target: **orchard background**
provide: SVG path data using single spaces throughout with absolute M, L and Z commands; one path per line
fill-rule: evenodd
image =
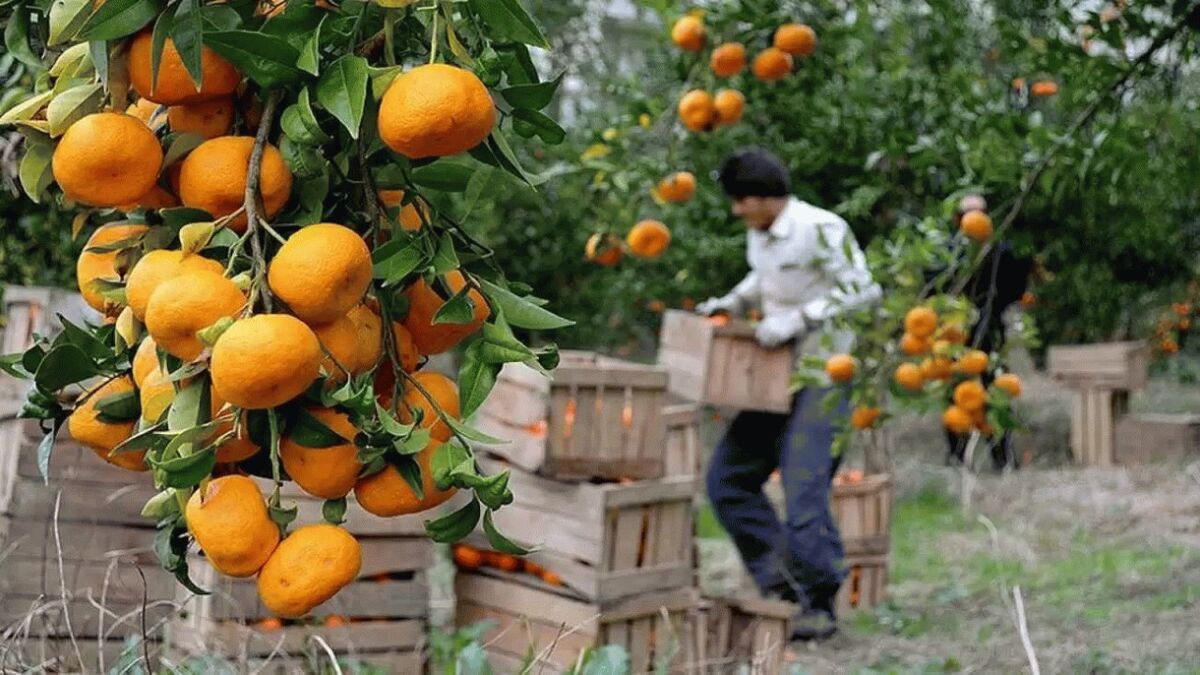
M 815 672 L 951 672 L 964 668 L 1010 671 L 1026 666 L 1006 602 L 1012 585 L 1024 587 L 1033 636 L 1048 672 L 1190 672 L 1200 658 L 1186 628 L 1200 603 L 1200 558 L 1194 513 L 1198 506 L 1196 464 L 1068 470 L 1066 392 L 1037 371 L 1047 345 L 1147 338 L 1156 350 L 1155 379 L 1132 403 L 1135 411 L 1200 412 L 1188 333 L 1200 292 L 1195 283 L 1200 242 L 1197 8 L 1185 0 L 1140 2 L 788 2 L 774 0 L 698 3 L 655 1 L 528 0 L 525 4 L 554 49 L 532 51 L 542 79 L 563 81 L 545 113 L 563 126 L 511 124 L 515 153 L 532 177 L 527 183 L 498 171 L 482 188 L 465 170 L 440 173 L 428 198 L 440 209 L 470 219 L 469 232 L 494 251 L 508 278 L 527 284 L 573 325 L 549 332 L 516 330 L 527 343 L 600 350 L 639 360 L 652 360 L 662 312 L 721 294 L 743 276 L 743 233 L 709 174 L 729 151 L 748 144 L 766 144 L 789 162 L 797 195 L 845 217 L 878 273 L 943 266 L 975 250 L 956 243 L 952 207 L 964 193 L 986 195 L 998 225 L 1027 186 L 1027 199 L 1005 237 L 1031 265 L 1028 296 L 1009 313 L 1013 349 L 1003 360 L 1026 384 L 1018 412 L 1017 457 L 1027 471 L 978 478 L 972 502 L 959 474 L 941 468 L 945 443 L 937 420 L 920 410 L 904 409 L 886 426 L 899 484 L 891 601 L 851 618 L 841 638 L 806 655 L 802 667 Z M 73 213 L 54 203 L 32 204 L 20 194 L 17 135 L 6 132 L 0 150 L 0 276 L 6 284 L 70 286 L 83 239 L 71 237 Z M 711 35 L 744 42 L 752 59 L 778 25 L 800 20 L 816 28 L 820 45 L 781 82 L 761 83 L 747 71 L 727 81 L 712 76 L 706 51 L 683 53 L 669 40 L 670 25 L 692 10 L 700 12 Z M 595 233 L 624 234 L 641 219 L 659 219 L 671 229 L 671 246 L 656 260 L 625 258 L 611 268 L 586 261 L 585 245 Z M 678 124 L 675 104 L 688 89 L 741 90 L 747 103 L 741 122 L 698 134 Z M 0 115 L 43 88 L 38 68 L 9 49 L 0 49 Z M 731 584 L 738 562 L 713 522 L 703 517 L 706 584 Z M 662 177 L 688 170 L 698 179 L 695 195 L 683 204 L 664 203 L 651 193 Z M 1172 38 L 1124 82 L 1132 61 L 1169 32 Z M 1030 187 L 1029 174 L 1050 152 L 1054 157 Z M 1095 106 L 1079 129 L 1072 124 Z

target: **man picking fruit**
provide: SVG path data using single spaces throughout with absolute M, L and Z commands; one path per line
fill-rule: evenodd
M 820 403 L 830 389 L 809 386 L 796 394 L 790 415 L 745 410 L 737 416 L 716 448 L 707 476 L 707 490 L 717 517 L 731 536 L 762 594 L 798 603 L 801 609 L 793 623 L 793 639 L 825 639 L 835 632 L 834 598 L 844 577 L 842 542 L 829 510 L 829 487 L 838 462 L 831 454 L 837 411 L 825 411 Z M 833 213 L 804 202 L 791 194 L 788 171 L 780 159 L 764 149 L 745 149 L 727 158 L 716 176 L 722 188 L 732 200 L 732 212 L 747 226 L 747 257 L 751 271 L 729 294 L 700 303 L 697 312 L 742 316 L 752 308 L 763 312 L 755 337 L 766 348 L 790 345 L 803 356 L 848 352 L 854 335 L 826 327 L 831 317 L 874 302 L 882 295 L 867 269 L 865 258 L 845 221 Z M 781 524 L 761 487 L 778 467 L 786 497 L 787 521 Z M 844 417 L 847 401 L 843 398 L 837 406 Z

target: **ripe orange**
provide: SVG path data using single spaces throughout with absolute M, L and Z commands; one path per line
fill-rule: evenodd
M 1176 354 L 1179 350 L 1179 345 L 1173 338 L 1167 338 L 1160 341 L 1159 348 L 1163 353 L 1170 354 Z
M 671 38 L 674 43 L 685 51 L 697 52 L 703 49 L 706 35 L 706 31 L 703 22 L 699 17 L 689 15 L 678 19 L 672 27 Z
M 667 248 L 671 240 L 671 233 L 668 227 L 660 221 L 654 220 L 642 220 L 635 225 L 627 235 L 626 242 L 631 253 L 639 258 L 650 259 L 659 257 Z
M 168 120 L 171 130 L 177 133 L 186 132 L 195 133 L 206 139 L 211 139 L 228 134 L 234 121 L 234 105 L 232 97 L 222 97 L 196 103 L 173 106 L 168 109 Z
M 937 315 L 931 308 L 924 306 L 921 306 L 910 309 L 905 316 L 904 323 L 906 332 L 920 338 L 928 338 L 932 336 L 937 329 L 938 319 Z
M 905 332 L 899 343 L 902 352 L 908 356 L 917 356 L 929 353 L 931 346 L 930 341 L 926 338 L 918 337 L 910 333 Z
M 153 188 L 162 167 L 163 152 L 158 140 L 142 121 L 132 116 L 119 113 L 103 112 L 88 115 L 73 123 L 62 136 L 53 152 L 52 171 L 55 180 L 68 198 L 84 204 L 100 207 L 113 207 L 135 201 Z
M 98 280 L 119 281 L 123 271 L 116 270 L 118 251 L 102 252 L 88 251 L 94 247 L 101 247 L 138 237 L 148 231 L 148 227 L 140 224 L 124 223 L 115 223 L 100 227 L 88 239 L 76 263 L 76 278 L 79 290 L 85 302 L 94 309 L 103 312 L 107 304 L 112 304 L 102 297 L 99 291 L 93 288 L 92 282 Z M 131 248 L 137 245 L 136 241 Z
M 515 572 L 522 568 L 522 564 L 520 560 L 510 554 L 496 552 L 492 555 L 492 565 L 498 569 L 508 572 Z
M 457 567 L 461 569 L 478 569 L 482 564 L 483 560 L 483 556 L 481 551 L 465 545 L 456 545 L 453 549 L 453 559 Z
M 710 61 L 710 66 L 716 76 L 727 78 L 737 75 L 745 68 L 747 60 L 745 47 L 741 43 L 729 42 L 721 45 L 714 49 Z
M 246 305 L 246 298 L 236 284 L 222 274 L 205 270 L 186 273 L 162 282 L 152 294 L 145 313 L 146 329 L 161 349 L 185 361 L 190 361 L 198 357 L 205 348 L 195 334 L 222 319 L 236 317 Z
M 495 123 L 495 105 L 486 87 L 472 71 L 445 64 L 420 65 L 397 77 L 388 88 L 381 101 L 378 117 L 378 129 L 381 140 L 394 151 L 411 159 L 453 155 L 469 150 L 484 141 L 491 132 Z
M 420 357 L 410 332 L 400 322 L 392 322 L 392 336 L 394 352 L 403 372 L 411 373 L 416 371 Z M 374 387 L 378 395 L 384 397 L 385 401 L 390 401 L 396 381 L 394 369 L 390 359 L 385 359 L 376 373 Z M 380 339 L 380 349 L 384 348 Z
M 982 410 L 987 400 L 987 393 L 981 383 L 975 380 L 968 380 L 956 386 L 953 393 L 953 399 L 956 406 L 969 413 L 973 413 Z
M 987 354 L 980 350 L 970 350 L 961 355 L 955 365 L 955 371 L 963 374 L 973 376 L 979 375 L 986 370 L 989 362 L 989 358 Z
M 155 369 L 143 379 L 139 386 L 139 397 L 141 409 L 141 420 L 148 425 L 157 422 L 174 400 L 176 395 L 175 385 L 168 378 L 168 374 L 160 369 Z
M 303 393 L 318 378 L 323 357 L 318 339 L 310 328 L 298 319 L 289 315 L 267 314 L 253 316 L 237 322 L 221 335 L 213 349 L 210 368 L 214 390 L 221 399 L 241 408 L 264 409 L 281 405 Z
M 152 336 L 146 336 L 139 345 L 132 360 L 132 378 L 136 385 L 140 387 L 144 379 L 151 373 L 159 369 L 157 346 Z
M 248 136 L 222 136 L 205 141 L 193 150 L 183 161 L 180 171 L 178 193 L 183 205 L 207 211 L 215 218 L 227 217 L 243 206 L 246 186 L 246 176 L 255 139 Z M 271 218 L 282 210 L 290 196 L 294 178 L 278 149 L 268 144 L 264 149 L 261 166 L 260 185 L 265 218 Z M 231 220 L 229 226 L 237 232 L 245 232 L 247 217 L 243 214 Z
M 1058 93 L 1058 85 L 1052 81 L 1037 81 L 1032 84 L 1030 88 L 1030 94 L 1034 97 L 1047 97 L 1052 96 Z
M 153 131 L 158 131 L 166 122 L 166 116 L 161 113 L 157 114 L 161 107 L 159 104 L 139 97 L 135 102 L 131 104 L 126 108 L 125 113 L 137 118 Z
M 557 587 L 563 586 L 563 582 L 559 575 L 549 570 L 544 570 L 541 576 L 542 580 L 549 585 Z
M 657 190 L 662 199 L 668 202 L 677 203 L 686 202 L 693 196 L 696 186 L 695 176 L 691 172 L 681 171 L 669 175 L 658 183 Z
M 949 359 L 942 357 L 926 358 L 921 364 L 921 371 L 922 375 L 926 381 L 935 380 L 947 380 L 951 377 L 953 372 L 952 363 Z
M 256 454 L 261 448 L 250 439 L 245 419 L 243 414 L 240 427 L 235 434 L 220 444 L 217 449 L 216 458 L 217 463 L 231 463 L 240 462 Z M 234 430 L 234 421 L 230 420 L 219 425 L 212 436 L 214 440 L 223 436 Z M 220 401 L 218 396 L 212 391 L 212 396 L 214 417 L 225 405 L 225 401 Z
M 314 524 L 298 528 L 279 544 L 263 566 L 258 576 L 257 587 L 262 604 L 273 613 L 283 618 L 298 618 L 325 602 L 357 577 L 361 568 L 361 548 L 356 539 L 343 528 L 329 524 Z
M 841 383 L 848 382 L 854 375 L 857 369 L 857 365 L 855 361 L 851 356 L 844 354 L 838 354 L 830 357 L 825 364 L 825 371 L 833 382 Z
M 224 574 L 236 577 L 249 577 L 259 572 L 279 543 L 279 530 L 269 515 L 266 503 L 256 483 L 248 477 L 237 475 L 228 475 L 211 480 L 205 489 L 195 491 L 187 502 L 186 517 L 188 528 L 211 564 Z
M 419 410 L 421 428 L 429 429 L 434 440 L 444 442 L 448 441 L 452 435 L 451 428 L 441 417 L 419 386 L 425 390 L 447 416 L 456 419 L 460 416 L 459 392 L 456 383 L 451 379 L 439 373 L 424 371 L 411 374 L 412 382 L 406 382 L 402 402 L 398 407 L 398 414 L 401 421 L 407 424 L 415 421 Z
M 585 246 L 585 256 L 588 261 L 604 266 L 609 267 L 616 265 L 622 258 L 623 252 L 620 239 L 613 234 L 595 233 L 589 237 Z
M 399 189 L 391 190 L 379 190 L 379 195 L 385 206 L 392 208 L 400 207 L 399 219 L 402 229 L 411 232 L 418 231 L 429 216 L 428 207 L 424 202 L 417 200 L 403 205 L 405 192 Z
M 944 411 L 942 419 L 944 426 L 953 433 L 961 435 L 970 431 L 974 425 L 973 419 L 969 413 L 957 406 L 951 405 Z
M 980 242 L 984 241 L 991 237 L 993 230 L 993 226 L 992 219 L 985 212 L 978 210 L 973 210 L 964 214 L 960 222 L 960 231 L 965 235 L 973 240 Z
M 793 70 L 793 57 L 788 53 L 776 47 L 769 47 L 760 52 L 754 60 L 752 68 L 754 75 L 760 80 L 766 82 L 774 81 L 784 78 Z
M 129 273 L 126 280 L 126 299 L 131 310 L 139 320 L 145 320 L 149 302 L 155 290 L 164 282 L 190 272 L 204 271 L 223 275 L 224 269 L 220 263 L 196 254 L 185 254 L 181 251 L 161 249 L 149 252 L 140 259 Z
M 361 466 L 358 460 L 358 449 L 354 442 L 357 431 L 347 415 L 331 408 L 309 407 L 305 411 L 343 439 L 345 443 L 323 448 L 312 448 L 301 445 L 290 437 L 285 437 L 280 445 L 280 457 L 289 476 L 307 493 L 325 499 L 338 499 L 345 496 L 354 488 Z
M 420 277 L 404 291 L 409 301 L 409 312 L 403 324 L 411 335 L 419 353 L 423 355 L 439 354 L 447 351 L 478 330 L 492 312 L 485 298 L 475 288 L 468 291 L 467 296 L 475 307 L 472 320 L 467 324 L 433 323 L 433 319 L 447 300 L 467 286 L 467 279 L 461 271 L 454 270 L 445 274 L 441 279 L 449 294 L 444 296 Z
M 355 328 L 356 353 L 351 370 L 353 374 L 361 374 L 374 366 L 380 355 L 382 347 L 382 321 L 381 317 L 365 305 L 360 304 L 351 309 L 347 316 Z
M 197 90 L 171 38 L 167 38 L 164 44 L 156 80 L 152 80 L 152 31 L 147 28 L 134 37 L 129 45 L 128 60 L 129 76 L 132 86 L 142 98 L 166 105 L 177 105 L 197 102 L 230 95 L 238 88 L 241 76 L 231 64 L 207 47 L 202 48 L 202 84 Z
M 454 488 L 444 491 L 438 490 L 434 481 L 430 465 L 433 455 L 440 443 L 432 439 L 430 444 L 415 457 L 420 469 L 424 498 L 418 499 L 411 487 L 395 467 L 389 464 L 380 472 L 360 479 L 354 487 L 355 499 L 364 510 L 380 517 L 390 517 L 418 513 L 436 507 L 451 498 L 457 492 Z
M 791 55 L 802 56 L 809 56 L 815 51 L 817 40 L 816 32 L 806 24 L 791 23 L 778 27 L 774 35 L 773 46 Z
M 945 341 L 951 344 L 964 344 L 967 338 L 967 334 L 959 324 L 945 324 L 938 332 L 937 339 Z
M 99 411 L 96 406 L 99 402 L 111 396 L 134 392 L 133 381 L 128 377 L 118 377 L 98 387 L 85 400 L 78 404 L 67 420 L 67 430 L 75 441 L 91 449 L 100 457 L 110 464 L 132 471 L 144 471 L 148 468 L 144 463 L 144 451 L 110 454 L 112 450 L 130 437 L 134 431 L 135 420 L 116 422 L 107 422 L 99 418 Z
M 1188 317 L 1192 312 L 1192 306 L 1188 303 L 1172 303 L 1172 311 L 1178 316 L 1182 318 Z
M 1010 373 L 1004 373 L 996 377 L 994 381 L 994 386 L 999 389 L 1005 392 L 1011 397 L 1016 398 L 1020 396 L 1022 392 L 1022 383 L 1020 379 L 1017 375 Z
M 924 376 L 921 369 L 918 365 L 911 363 L 903 363 L 895 371 L 894 378 L 898 385 L 907 390 L 913 392 L 920 391 L 924 385 Z
M 311 326 L 327 354 L 322 363 L 322 369 L 331 382 L 344 382 L 348 374 L 353 374 L 360 364 L 359 341 L 359 329 L 349 315 L 345 315 L 330 323 Z
M 741 120 L 745 107 L 745 98 L 738 90 L 724 89 L 718 92 L 714 100 L 717 124 L 724 126 L 733 124 Z
M 701 90 L 691 90 L 680 99 L 678 106 L 678 113 L 681 121 L 686 128 L 694 132 L 706 131 L 711 128 L 716 118 L 716 112 L 713 98 L 708 92 Z
M 877 407 L 859 406 L 852 411 L 851 418 L 851 423 L 854 428 L 860 430 L 864 430 L 873 427 L 876 423 L 881 414 L 881 410 Z
M 157 210 L 179 206 L 179 202 L 175 195 L 157 184 L 155 184 L 149 191 L 132 202 L 119 205 L 115 208 L 126 213 L 140 209 L 145 210 Z
M 1020 298 L 1021 307 L 1030 308 L 1036 305 L 1037 301 L 1035 294 L 1029 291 L 1025 291 Z
M 272 292 L 286 303 L 297 316 L 308 323 L 325 323 L 337 320 L 361 301 L 371 281 L 373 271 L 370 251 L 359 234 L 344 226 L 331 223 L 319 223 L 302 228 L 290 236 L 270 262 L 268 273 L 268 282 Z

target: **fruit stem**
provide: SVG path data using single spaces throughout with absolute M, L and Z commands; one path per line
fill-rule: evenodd
M 247 221 L 247 229 L 254 265 L 255 284 L 252 290 L 251 303 L 252 309 L 257 296 L 262 290 L 265 279 L 267 267 L 263 246 L 258 231 L 260 223 L 264 224 L 259 215 L 261 165 L 266 143 L 281 96 L 281 91 L 272 91 L 264 105 L 259 128 L 256 134 L 248 165 L 244 198 L 244 205 Z M 269 290 L 262 292 L 263 305 L 267 312 L 273 311 L 273 302 Z
M 280 458 L 280 435 L 277 414 L 273 407 L 267 410 L 270 432 L 270 457 L 274 487 L 269 502 L 272 507 L 280 507 L 280 491 L 282 484 Z
M 385 13 L 383 29 L 383 34 L 385 47 L 384 52 L 385 65 L 392 66 L 396 65 L 394 42 L 394 26 L 396 14 L 394 9 L 388 8 Z
M 440 15 L 437 9 L 436 1 L 433 8 L 432 25 L 432 32 L 430 50 L 430 56 L 429 63 L 432 64 L 437 62 L 439 42 Z

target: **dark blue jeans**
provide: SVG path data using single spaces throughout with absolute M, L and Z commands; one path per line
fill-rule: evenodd
M 791 415 L 746 411 L 738 415 L 715 450 L 707 475 L 707 492 L 717 518 L 731 536 L 759 589 L 765 594 L 776 594 L 810 608 L 832 610 L 832 600 L 845 575 L 843 563 L 844 547 L 829 508 L 829 488 L 839 460 L 830 454 L 835 431 L 831 416 L 821 410 L 820 401 L 829 389 L 807 388 L 796 395 Z M 779 467 L 786 499 L 786 521 L 782 525 L 761 488 L 775 469 Z M 844 411 L 847 405 L 843 397 L 839 407 Z

